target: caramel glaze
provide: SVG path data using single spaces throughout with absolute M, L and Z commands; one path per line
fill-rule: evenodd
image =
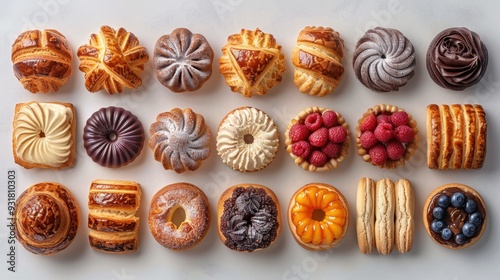
M 325 76 L 329 77 L 333 79 L 340 79 L 343 75 L 344 71 L 342 66 L 339 67 L 339 64 L 334 62 L 317 56 L 301 50 L 299 52 L 299 60 L 300 66 Z M 341 71 L 338 70 L 341 69 Z
M 241 49 L 231 48 L 231 51 L 239 66 L 248 82 L 252 86 L 256 83 L 260 76 L 264 71 L 274 57 L 274 55 L 265 53 L 261 51 L 253 50 L 247 50 Z
M 471 199 L 475 201 L 477 205 L 477 209 L 476 211 L 480 213 L 483 221 L 479 227 L 477 227 L 476 232 L 472 237 L 467 239 L 466 243 L 460 245 L 456 243 L 452 237 L 450 240 L 444 240 L 439 233 L 429 230 L 430 234 L 434 240 L 441 244 L 450 246 L 457 248 L 463 246 L 479 235 L 482 230 L 486 216 L 486 211 L 480 200 L 473 194 L 456 187 L 450 187 L 452 188 L 447 188 L 436 194 L 432 198 L 427 208 L 426 221 L 430 225 L 434 219 L 432 212 L 434 207 L 438 206 L 438 200 L 440 196 L 444 194 L 450 197 L 456 192 L 460 192 L 464 194 L 467 199 Z M 449 226 L 454 235 L 459 233 L 463 225 L 467 220 L 468 214 L 462 209 L 457 209 L 450 205 L 446 210 L 447 214 L 444 219 L 445 224 Z

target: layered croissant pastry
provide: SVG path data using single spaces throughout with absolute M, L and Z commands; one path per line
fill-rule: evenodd
M 89 44 L 84 45 L 79 48 L 77 54 L 81 62 L 79 68 L 85 75 L 85 87 L 91 92 L 96 92 L 103 89 L 110 94 L 120 93 L 126 88 L 134 89 L 138 87 L 142 84 L 141 74 L 144 69 L 144 64 L 149 60 L 149 56 L 145 47 L 139 45 L 139 41 L 135 35 L 121 28 L 116 31 L 112 28 L 108 26 L 101 26 L 99 34 L 92 34 L 90 40 Z
M 258 29 L 254 31 L 242 29 L 240 34 L 234 34 L 228 37 L 228 41 L 222 50 L 223 54 L 219 61 L 220 63 L 220 71 L 232 91 L 240 93 L 246 97 L 251 97 L 256 94 L 263 95 L 270 89 L 279 83 L 282 79 L 281 74 L 285 71 L 284 56 L 281 52 L 281 47 L 271 34 L 265 33 Z

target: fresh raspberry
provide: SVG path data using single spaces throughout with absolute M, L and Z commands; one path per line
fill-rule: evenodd
M 390 123 L 390 115 L 383 114 L 376 116 L 377 122 L 378 124 L 385 123 Z
M 387 145 L 387 153 L 388 157 L 392 160 L 396 160 L 400 159 L 403 155 L 405 151 L 405 148 L 402 143 L 396 140 L 391 140 Z
M 329 142 L 326 146 L 322 147 L 321 150 L 325 155 L 331 159 L 331 158 L 336 159 L 340 154 L 341 149 L 341 145 L 336 143 Z
M 413 141 L 415 137 L 415 134 L 412 128 L 406 125 L 401 125 L 394 130 L 394 132 L 396 139 L 402 143 L 407 143 Z
M 330 141 L 334 143 L 342 143 L 346 140 L 347 136 L 347 130 L 342 126 L 336 126 L 329 129 L 328 130 L 328 136 Z
M 327 163 L 328 159 L 327 155 L 322 152 L 318 150 L 316 150 L 312 152 L 309 159 L 309 163 L 317 167 L 321 167 L 325 165 Z
M 321 128 L 313 132 L 309 137 L 309 142 L 312 146 L 317 147 L 322 147 L 326 145 L 329 139 L 328 134 L 328 129 L 324 127 Z
M 362 120 L 360 125 L 360 129 L 362 132 L 367 131 L 372 131 L 376 128 L 377 124 L 377 120 L 375 116 L 376 115 L 370 114 L 368 115 L 366 115 Z
M 383 144 L 379 144 L 373 147 L 369 150 L 369 154 L 371 158 L 373 164 L 378 165 L 383 165 L 386 161 L 388 157 L 386 149 Z
M 390 116 L 390 120 L 392 124 L 396 127 L 399 127 L 400 125 L 404 125 L 408 124 L 409 120 L 409 118 L 408 113 L 407 113 L 404 111 L 399 111 L 394 113 Z
M 311 149 L 311 148 L 310 144 L 306 141 L 298 141 L 300 142 L 293 143 L 292 146 L 292 154 L 294 154 L 294 155 L 302 158 L 306 158 L 310 155 Z
M 373 147 L 380 142 L 378 140 L 375 136 L 372 131 L 366 131 L 361 134 L 360 139 L 362 147 L 366 149 L 369 149 Z
M 322 127 L 322 119 L 320 113 L 311 113 L 305 118 L 304 125 L 311 131 L 315 131 Z
M 333 126 L 337 125 L 338 118 L 337 113 L 333 111 L 328 110 L 322 113 L 322 119 L 323 125 L 327 128 L 333 127 Z
M 374 135 L 379 141 L 384 142 L 385 142 L 393 138 L 394 134 L 393 128 L 392 124 L 388 123 L 379 123 L 375 129 L 374 131 Z
M 310 132 L 309 131 L 305 125 L 302 125 L 298 123 L 296 123 L 291 127 L 289 132 L 289 136 L 293 144 L 294 143 L 303 140 L 307 139 L 307 136 L 308 138 Z

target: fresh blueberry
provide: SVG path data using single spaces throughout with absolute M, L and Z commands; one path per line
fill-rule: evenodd
M 451 202 L 452 206 L 456 208 L 460 208 L 464 206 L 466 199 L 464 194 L 459 192 L 457 192 L 453 194 L 451 198 Z
M 467 240 L 467 237 L 462 233 L 460 233 L 455 236 L 455 242 L 460 245 L 464 244 Z
M 462 233 L 467 237 L 471 237 L 475 234 L 476 230 L 476 226 L 473 224 L 469 222 L 467 222 L 463 225 L 462 229 Z
M 477 205 L 475 201 L 471 199 L 467 199 L 466 203 L 465 204 L 465 211 L 469 214 L 473 213 L 477 209 Z
M 481 225 L 482 221 L 482 217 L 480 213 L 479 212 L 475 212 L 470 215 L 469 216 L 468 221 L 477 227 L 479 227 Z
M 450 204 L 451 203 L 450 198 L 446 195 L 444 194 L 440 196 L 438 200 L 438 205 L 444 208 L 447 208 Z
M 445 214 L 445 210 L 441 207 L 438 206 L 433 209 L 433 216 L 435 219 L 442 220 L 444 218 Z
M 447 227 L 442 230 L 441 235 L 444 240 L 449 240 L 451 239 L 453 234 L 451 230 Z
M 439 220 L 433 220 L 431 224 L 431 229 L 435 232 L 440 234 L 445 227 L 445 226 L 444 222 Z

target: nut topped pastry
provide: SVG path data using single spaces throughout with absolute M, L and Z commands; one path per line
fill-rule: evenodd
M 121 28 L 116 31 L 112 28 L 108 26 L 101 26 L 99 34 L 92 34 L 89 43 L 80 47 L 77 52 L 80 62 L 79 69 L 85 73 L 85 85 L 88 91 L 92 92 L 96 92 L 103 89 L 110 94 L 121 93 L 126 88 L 134 89 L 138 87 L 142 84 L 141 74 L 144 69 L 144 64 L 149 60 L 149 56 L 145 47 L 139 45 L 139 41 L 135 35 Z
M 169 34 L 161 37 L 157 40 L 154 50 L 154 64 L 157 79 L 165 86 L 174 92 L 194 91 L 199 89 L 210 77 L 212 73 L 212 65 L 214 53 L 210 45 L 203 35 L 199 34 L 194 34 L 189 30 L 185 28 L 177 28 Z
M 240 93 L 246 97 L 251 97 L 256 94 L 263 95 L 270 89 L 280 82 L 282 78 L 281 74 L 285 71 L 284 56 L 281 52 L 281 47 L 271 34 L 265 33 L 258 29 L 254 31 L 242 29 L 240 34 L 234 34 L 228 37 L 228 42 L 222 49 L 223 54 L 219 61 L 220 63 L 220 71 L 232 91 Z
M 309 26 L 301 30 L 298 36 L 296 45 L 292 54 L 292 62 L 295 67 L 294 76 L 294 82 L 301 92 L 317 96 L 323 96 L 332 93 L 338 85 L 343 77 L 344 73 L 344 68 L 341 62 L 343 55 L 344 42 L 339 33 L 328 27 L 321 27 Z

